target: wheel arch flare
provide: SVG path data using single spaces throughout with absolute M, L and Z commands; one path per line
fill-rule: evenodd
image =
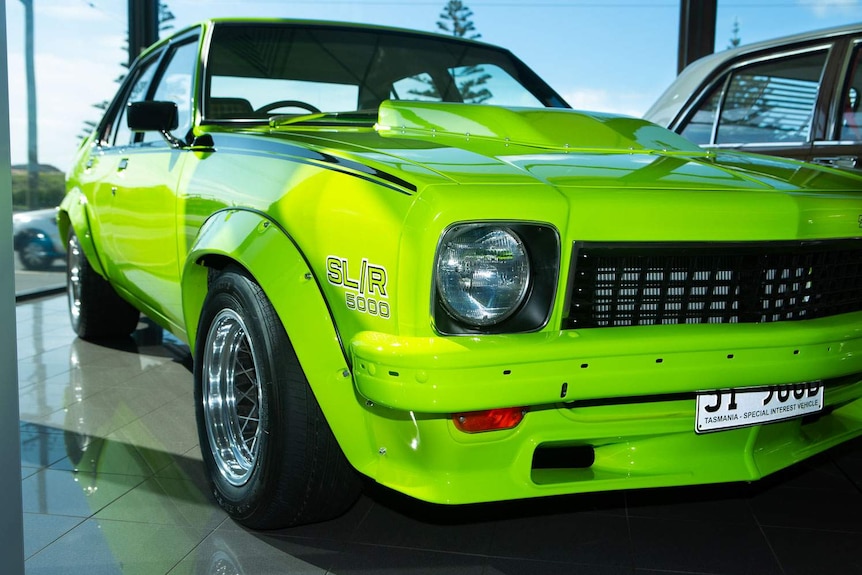
M 364 434 L 356 432 L 356 422 L 365 420 L 364 407 L 353 384 L 352 369 L 330 310 L 313 271 L 301 251 L 284 230 L 264 214 L 256 211 L 227 208 L 212 215 L 205 223 L 190 250 L 182 271 L 184 321 L 190 347 L 194 353 L 199 322 L 211 274 L 232 265 L 244 269 L 264 291 L 280 318 L 311 388 L 338 442 L 351 464 L 361 471 L 375 459 L 371 456 L 373 448 Z
M 70 229 L 74 230 L 78 238 L 80 246 L 91 266 L 100 276 L 106 276 L 94 242 L 90 222 L 88 203 L 87 198 L 79 188 L 75 187 L 69 190 L 60 204 L 57 216 L 58 228 L 61 240 L 66 244 Z

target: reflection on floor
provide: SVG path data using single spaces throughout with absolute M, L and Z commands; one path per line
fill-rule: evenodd
M 134 339 L 107 347 L 76 340 L 69 327 L 64 296 L 18 304 L 18 357 L 26 566 L 27 574 L 248 574 L 464 574 L 487 575 L 679 573 L 718 574 L 862 574 L 862 441 L 858 440 L 753 486 L 735 485 L 609 493 L 450 509 L 420 504 L 372 486 L 351 512 L 334 521 L 276 532 L 248 532 L 228 519 L 210 499 L 201 472 L 192 405 L 192 379 L 187 348 L 153 328 L 139 330 Z

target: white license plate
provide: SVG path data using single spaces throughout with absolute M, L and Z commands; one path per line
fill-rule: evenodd
M 806 382 L 795 384 L 713 391 L 698 393 L 696 404 L 696 432 L 701 433 L 743 427 L 789 419 L 821 411 L 823 407 L 824 390 L 821 382 Z

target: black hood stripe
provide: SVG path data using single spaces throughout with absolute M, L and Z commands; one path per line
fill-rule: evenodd
M 230 148 L 232 153 L 257 154 L 275 154 L 285 156 L 292 161 L 336 171 L 375 183 L 408 195 L 417 192 L 417 187 L 413 184 L 394 175 L 363 164 L 355 161 L 319 152 L 300 146 L 291 143 L 260 138 L 220 134 L 214 134 L 215 146 L 217 150 L 220 143 Z M 232 142 L 233 138 L 242 138 L 242 145 L 236 145 Z

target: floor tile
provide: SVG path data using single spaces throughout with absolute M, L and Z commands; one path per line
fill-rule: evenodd
M 495 524 L 489 555 L 501 558 L 514 558 L 594 565 L 631 566 L 632 560 L 628 521 L 626 518 L 587 512 L 577 513 L 564 513 L 522 517 L 500 520 Z
M 75 472 L 45 469 L 23 480 L 22 485 L 23 510 L 26 512 L 81 517 L 90 517 L 144 481 L 143 477 L 128 475 L 103 474 L 95 470 Z
M 857 532 L 862 542 L 862 523 L 859 519 L 862 515 L 862 491 L 836 491 L 821 489 L 803 489 L 779 485 L 772 489 L 764 491 L 751 499 L 750 503 L 754 514 L 760 524 L 764 526 L 791 527 L 829 531 Z
M 206 491 L 202 491 L 200 486 L 188 480 L 151 477 L 135 487 L 106 506 L 94 516 L 98 519 L 103 519 L 165 525 L 192 527 L 212 530 L 227 519 L 227 515 L 217 507 Z
M 175 568 L 168 573 L 172 575 L 184 575 L 192 573 L 235 575 L 323 575 L 328 573 L 328 566 L 334 562 L 334 557 L 341 552 L 342 546 L 324 542 L 320 543 L 310 539 L 276 540 L 264 534 L 256 534 L 240 530 L 227 530 L 220 527 L 207 537 Z
M 192 528 L 89 519 L 77 526 L 61 538 L 26 561 L 26 575 L 84 574 L 89 575 L 150 575 L 167 573 L 191 553 L 207 533 Z
M 617 565 L 599 565 L 591 564 L 563 563 L 535 560 L 534 561 L 509 558 L 502 559 L 492 558 L 486 562 L 483 575 L 558 575 L 562 574 L 569 575 L 631 575 L 633 571 L 632 567 Z
M 363 575 L 377 573 L 395 573 L 409 575 L 483 575 L 485 558 L 481 557 L 451 553 L 433 552 L 422 549 L 407 549 L 368 545 L 357 545 L 353 544 L 346 547 L 342 552 L 335 555 L 332 562 L 328 567 L 330 573 L 341 575 Z
M 714 522 L 739 523 L 755 527 L 756 521 L 748 502 L 751 491 L 748 485 L 734 484 L 671 488 L 632 490 L 626 494 L 629 517 L 677 520 L 702 520 L 706 518 Z
M 29 558 L 63 536 L 85 520 L 83 518 L 55 515 L 23 513 L 24 528 L 26 535 L 24 542 L 25 559 Z
M 781 527 L 765 527 L 764 531 L 786 575 L 805 575 L 819 573 L 834 575 L 859 575 L 862 571 L 862 554 L 860 554 L 860 533 L 850 532 L 820 531 L 809 529 L 797 529 Z
M 472 521 L 456 509 L 429 505 L 420 513 L 410 513 L 418 508 L 419 504 L 407 504 L 406 498 L 395 498 L 404 504 L 399 507 L 375 504 L 367 513 L 358 528 L 355 536 L 351 538 L 351 542 L 403 548 L 487 555 L 492 541 L 494 523 L 482 521 L 481 517 L 474 517 Z
M 781 569 L 758 526 L 721 521 L 713 521 L 707 515 L 698 521 L 642 518 L 635 517 L 630 520 L 631 537 L 633 549 L 633 565 L 641 568 L 686 573 L 725 575 L 781 575 Z
M 21 462 L 22 466 L 39 468 L 48 467 L 67 457 L 67 446 L 64 435 L 39 431 L 28 431 L 20 430 Z
M 441 506 L 422 503 L 369 482 L 358 502 L 341 517 L 317 524 L 264 532 L 250 531 L 232 520 L 214 504 L 203 468 L 198 444 L 188 346 L 154 328 L 144 317 L 134 337 L 111 343 L 91 343 L 75 338 L 69 327 L 64 296 L 18 306 L 20 354 L 19 369 L 20 436 L 27 575 L 107 574 L 176 575 L 209 574 L 408 575 L 624 575 L 838 575 L 862 573 L 858 552 L 862 506 L 862 437 L 756 483 L 623 491 L 466 506 Z

